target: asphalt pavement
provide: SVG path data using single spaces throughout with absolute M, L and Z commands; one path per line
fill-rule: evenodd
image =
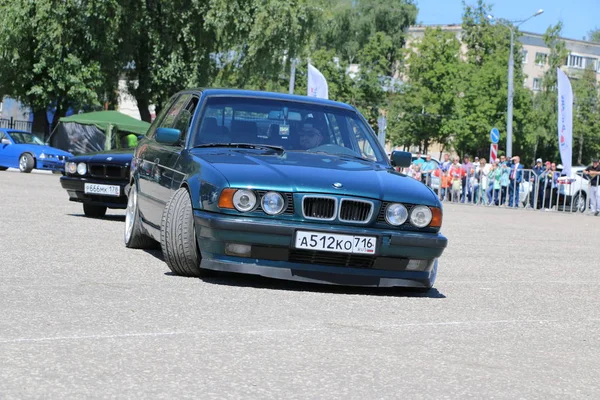
M 531 399 L 595 399 L 600 397 L 600 314 L 598 288 L 600 281 L 600 217 L 446 204 L 442 231 L 450 240 L 442 259 L 435 288 L 427 296 L 398 290 L 354 289 L 291 283 L 259 278 L 223 274 L 208 280 L 172 276 L 158 251 L 130 250 L 123 245 L 124 212 L 111 210 L 105 219 L 84 218 L 81 205 L 69 202 L 56 174 L 0 171 L 0 399 L 167 398 L 222 399 L 462 399 L 466 398 Z

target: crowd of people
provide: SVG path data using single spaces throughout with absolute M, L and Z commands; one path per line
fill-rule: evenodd
M 464 157 L 462 164 L 459 157 L 451 158 L 449 154 L 444 154 L 443 159 L 439 164 L 428 155 L 423 158 L 419 152 L 411 166 L 404 171 L 408 176 L 421 181 L 434 189 L 442 201 L 481 204 L 490 206 L 529 207 L 537 209 L 550 209 L 557 204 L 561 173 L 557 168 L 556 163 L 538 158 L 534 166 L 529 168 L 524 167 L 518 155 L 508 159 L 503 155 L 489 164 L 485 158 L 475 157 L 472 162 L 469 155 Z M 585 179 L 590 181 L 590 211 L 596 215 L 600 214 L 600 194 L 598 190 L 598 182 L 600 178 L 600 167 L 596 159 L 583 173 Z M 520 199 L 521 186 L 525 182 L 529 183 L 524 199 Z

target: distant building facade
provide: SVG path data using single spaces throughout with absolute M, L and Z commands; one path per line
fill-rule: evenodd
M 541 91 L 541 81 L 545 72 L 549 69 L 548 60 L 550 50 L 544 41 L 542 34 L 520 31 L 520 35 L 517 39 L 522 45 L 522 54 L 523 72 L 525 76 L 523 86 L 534 91 Z M 568 54 L 562 68 L 570 77 L 575 79 L 580 78 L 584 69 L 591 67 L 596 73 L 596 79 L 600 83 L 600 44 L 586 41 L 564 38 L 560 38 L 565 44 Z M 412 47 L 414 41 L 423 37 L 426 28 L 430 27 L 434 28 L 438 27 L 445 31 L 454 33 L 457 39 L 462 42 L 462 25 L 422 25 L 409 27 L 407 34 L 406 47 Z M 464 54 L 467 49 L 463 42 L 462 50 Z M 508 58 L 506 61 L 508 69 Z

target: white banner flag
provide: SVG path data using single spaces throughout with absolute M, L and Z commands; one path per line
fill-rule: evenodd
M 308 64 L 308 73 L 307 94 L 308 96 L 317 97 L 321 98 L 328 99 L 328 87 L 326 79 L 320 71 L 310 64 Z
M 558 133 L 559 147 L 563 168 L 563 174 L 570 176 L 572 163 L 572 139 L 573 117 L 573 97 L 572 88 L 568 77 L 559 67 L 557 70 L 558 102 Z

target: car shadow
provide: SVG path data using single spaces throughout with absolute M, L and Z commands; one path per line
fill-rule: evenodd
M 85 216 L 85 214 L 68 214 L 66 215 L 77 217 L 81 217 L 89 219 L 105 220 L 107 221 L 124 222 L 125 220 L 125 215 L 106 215 L 102 217 L 98 218 L 90 217 Z
M 210 271 L 210 276 L 200 278 L 203 282 L 216 285 L 253 288 L 260 289 L 269 289 L 302 292 L 324 293 L 337 294 L 346 294 L 368 296 L 409 297 L 419 297 L 437 299 L 442 299 L 447 297 L 435 288 L 430 289 L 428 292 L 420 292 L 411 288 L 385 288 L 363 287 L 336 285 L 289 281 L 264 277 L 260 276 L 217 271 Z M 171 272 L 166 272 L 165 275 L 174 277 L 185 278 Z

